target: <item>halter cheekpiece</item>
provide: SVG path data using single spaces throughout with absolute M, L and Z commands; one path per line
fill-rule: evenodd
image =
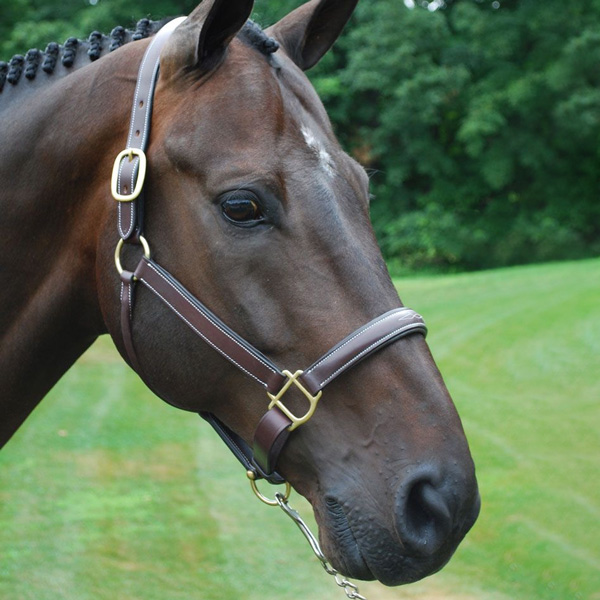
M 345 371 L 376 351 L 412 333 L 426 334 L 427 330 L 422 317 L 411 309 L 401 307 L 383 314 L 352 333 L 304 370 L 281 370 L 272 361 L 226 325 L 168 272 L 151 258 L 149 245 L 143 235 L 143 217 L 144 183 L 147 166 L 145 151 L 148 146 L 153 97 L 159 71 L 160 52 L 170 35 L 185 17 L 167 23 L 150 42 L 140 66 L 135 90 L 126 149 L 119 153 L 114 164 L 111 186 L 112 195 L 118 202 L 118 229 L 120 238 L 115 253 L 115 262 L 121 278 L 121 326 L 124 345 L 132 367 L 142 376 L 132 337 L 132 325 L 135 285 L 140 283 L 153 293 L 205 342 L 253 380 L 267 389 L 268 409 L 256 427 L 252 448 L 239 436 L 210 413 L 200 413 L 213 427 L 244 466 L 252 480 L 264 478 L 273 483 L 281 483 L 285 481 L 276 471 L 278 458 L 291 432 L 308 421 L 314 413 L 325 387 Z M 144 254 L 133 271 L 123 269 L 120 259 L 121 248 L 126 243 L 141 245 Z M 304 415 L 295 415 L 285 404 L 285 395 L 293 386 L 306 397 L 308 408 Z

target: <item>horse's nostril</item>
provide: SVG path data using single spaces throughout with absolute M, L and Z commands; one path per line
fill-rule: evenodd
M 431 555 L 435 553 L 447 542 L 453 528 L 453 519 L 448 502 L 443 492 L 427 479 L 421 479 L 401 489 L 398 499 L 398 530 L 403 544 L 408 552 L 424 555 Z

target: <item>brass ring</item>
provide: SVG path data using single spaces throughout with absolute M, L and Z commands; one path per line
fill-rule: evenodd
M 247 471 L 247 477 L 249 478 L 251 487 L 252 490 L 259 500 L 266 504 L 270 506 L 278 506 L 279 504 L 278 499 L 271 499 L 263 495 L 258 489 L 255 478 L 255 473 L 252 471 Z M 284 502 L 287 501 L 291 493 L 291 487 L 290 483 L 286 481 L 285 484 L 285 493 L 282 495 L 278 494 Z
M 123 238 L 120 238 L 116 247 L 114 257 L 117 270 L 120 276 L 124 270 L 122 267 L 120 259 L 120 255 L 124 242 Z M 147 241 L 143 236 L 139 236 L 139 240 L 143 248 L 144 252 L 144 256 L 148 259 L 150 258 L 150 249 L 149 245 Z

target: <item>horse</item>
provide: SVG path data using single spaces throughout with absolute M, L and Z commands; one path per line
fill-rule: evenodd
M 413 582 L 442 568 L 476 520 L 480 506 L 475 470 L 462 424 L 426 343 L 421 316 L 402 306 L 377 244 L 369 217 L 369 179 L 364 169 L 340 147 L 322 103 L 305 74 L 333 45 L 353 12 L 358 0 L 309 0 L 264 31 L 250 20 L 253 0 L 205 0 L 160 43 L 152 91 L 138 97 L 143 59 L 162 29 L 147 21 L 143 33 L 115 29 L 109 38 L 94 32 L 88 42 L 69 41 L 0 65 L 0 280 L 0 445 L 4 445 L 49 390 L 99 335 L 109 334 L 123 358 L 159 397 L 176 407 L 206 416 L 234 450 L 253 445 L 254 431 L 276 420 L 266 460 L 242 459 L 255 477 L 287 482 L 312 504 L 324 553 L 335 568 L 347 576 L 394 585 Z M 134 143 L 141 131 L 129 122 L 152 101 L 141 135 L 147 138 L 145 152 Z M 276 365 L 294 366 L 314 363 L 308 371 L 280 371 Z M 119 179 L 122 168 L 132 168 L 131 185 Z M 294 417 L 309 402 L 310 421 Z M 325 370 L 328 380 L 316 385 L 311 376 Z M 143 203 L 128 199 L 143 186 Z

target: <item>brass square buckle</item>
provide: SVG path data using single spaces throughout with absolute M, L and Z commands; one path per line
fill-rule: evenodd
M 304 372 L 301 369 L 292 374 L 288 369 L 281 372 L 289 379 L 275 396 L 267 391 L 267 394 L 271 400 L 268 408 L 271 409 L 276 406 L 293 422 L 289 427 L 289 431 L 292 431 L 302 424 L 306 422 L 311 418 L 315 411 L 319 400 L 322 395 L 322 391 L 319 391 L 315 397 L 298 381 L 298 377 Z M 297 417 L 280 401 L 292 384 L 295 384 L 298 389 L 302 392 L 309 402 L 309 409 L 303 417 Z
M 111 180 L 111 192 L 115 200 L 122 202 L 130 202 L 136 199 L 142 191 L 145 179 L 147 163 L 146 155 L 143 150 L 135 148 L 128 148 L 119 153 L 114 162 Z M 137 179 L 136 178 L 135 186 L 130 195 L 119 194 L 118 187 L 119 174 L 122 160 L 126 158 L 131 162 L 137 156 L 139 160 Z

